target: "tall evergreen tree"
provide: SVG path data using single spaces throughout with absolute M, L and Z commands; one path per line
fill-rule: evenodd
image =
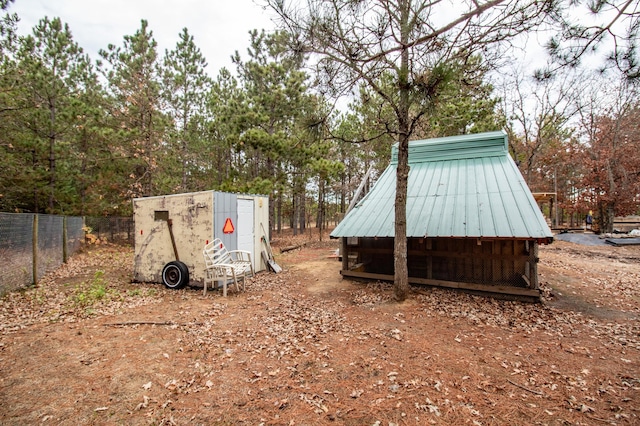
M 76 114 L 73 144 L 75 157 L 71 163 L 72 169 L 72 174 L 78 188 L 78 197 L 76 210 L 78 214 L 100 216 L 106 215 L 123 214 L 121 200 L 113 196 L 118 190 L 111 163 L 111 152 L 109 148 L 109 138 L 110 132 L 106 131 L 108 123 L 107 106 L 107 98 L 104 88 L 100 82 L 94 65 L 86 61 L 82 67 L 78 67 L 78 82 L 82 89 L 74 101 Z
M 313 116 L 313 108 L 315 104 L 307 93 L 307 76 L 302 70 L 303 58 L 289 51 L 289 34 L 284 32 L 270 33 L 251 31 L 251 44 L 248 50 L 249 60 L 243 61 L 238 53 L 233 57 L 245 91 L 245 101 L 244 115 L 240 123 L 241 129 L 239 141 L 246 155 L 245 162 L 246 180 L 254 183 L 264 189 L 267 183 L 270 187 L 269 192 L 276 188 L 282 189 L 285 185 L 292 188 L 291 198 L 294 208 L 292 213 L 294 229 L 304 229 L 304 222 L 299 221 L 304 217 L 303 211 L 305 198 L 304 193 L 309 172 L 305 168 L 309 163 L 310 159 L 308 150 L 309 136 L 305 128 L 305 117 Z M 275 206 L 283 200 L 274 200 L 273 196 L 283 197 L 282 190 L 272 194 L 270 205 L 270 218 L 273 225 L 275 217 Z
M 243 168 L 244 146 L 238 141 L 243 130 L 242 124 L 246 115 L 245 93 L 238 81 L 227 69 L 223 68 L 213 83 L 206 102 L 208 120 L 206 130 L 207 143 L 197 171 L 199 175 L 198 182 L 205 183 L 203 188 L 213 188 L 230 191 L 238 191 L 237 182 Z M 254 193 L 268 193 L 268 191 L 253 190 Z
M 0 211 L 10 211 L 20 208 L 21 200 L 25 198 L 20 194 L 24 189 L 14 184 L 16 178 L 24 172 L 23 157 L 15 142 L 16 112 L 20 107 L 18 100 L 20 96 L 17 92 L 19 85 L 19 75 L 16 68 L 15 59 L 16 42 L 15 44 L 16 24 L 18 20 L 17 15 L 6 13 L 0 19 L 0 153 L 2 160 L 4 173 L 0 177 Z M 12 2 L 12 0 L 0 0 L 0 10 L 4 13 Z
M 49 213 L 67 212 L 73 203 L 77 188 L 71 174 L 70 161 L 74 154 L 72 142 L 77 113 L 77 99 L 83 89 L 81 82 L 81 70 L 87 66 L 89 59 L 74 41 L 69 27 L 58 18 L 51 19 L 44 17 L 35 28 L 32 34 L 21 39 L 17 57 L 17 66 L 23 78 L 21 86 L 26 109 L 22 110 L 20 118 L 22 125 L 22 138 L 19 142 L 25 155 L 24 165 L 31 163 L 31 173 L 23 178 L 32 180 L 33 199 L 30 207 L 35 211 L 45 210 Z
M 179 189 L 184 192 L 195 188 L 195 183 L 190 181 L 199 167 L 199 159 L 204 155 L 206 118 L 205 101 L 211 86 L 211 80 L 205 71 L 207 64 L 205 59 L 186 28 L 179 35 L 180 39 L 173 51 L 167 51 L 164 59 L 162 92 L 166 103 L 167 112 L 172 120 L 169 142 L 177 154 L 177 162 L 180 166 L 180 171 L 175 175 L 180 176 Z
M 333 156 L 344 166 L 339 172 L 336 180 L 333 184 L 333 191 L 340 196 L 337 210 L 343 218 L 357 188 L 371 166 L 378 151 L 375 147 L 376 141 L 385 144 L 384 151 L 388 151 L 388 141 L 380 141 L 379 139 L 369 140 L 366 136 L 371 130 L 370 124 L 363 112 L 363 104 L 358 100 L 349 105 L 350 112 L 340 114 L 334 118 L 329 126 L 331 131 L 331 137 L 334 141 Z M 381 172 L 386 166 L 387 161 L 381 161 L 377 171 Z
M 493 85 L 488 82 L 489 66 L 480 55 L 461 58 L 451 62 L 451 78 L 448 84 L 444 87 L 434 108 L 424 119 L 420 124 L 416 135 L 422 138 L 451 136 L 499 130 L 505 126 L 505 118 L 498 108 L 500 98 L 495 95 Z
M 108 81 L 111 98 L 110 113 L 112 120 L 110 124 L 114 165 L 118 166 L 121 181 L 118 196 L 122 199 L 123 207 L 130 204 L 130 197 L 155 195 L 171 189 L 161 173 L 160 162 L 172 158 L 171 151 L 165 143 L 167 123 L 161 96 L 161 83 L 156 42 L 146 20 L 142 20 L 140 29 L 133 35 L 125 35 L 123 46 L 117 47 L 111 44 L 99 53 L 109 66 L 100 68 Z

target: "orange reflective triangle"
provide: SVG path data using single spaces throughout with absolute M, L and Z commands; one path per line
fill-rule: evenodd
M 229 234 L 233 233 L 235 229 L 233 224 L 230 218 L 227 218 L 224 225 L 223 229 L 223 233 L 228 234 Z

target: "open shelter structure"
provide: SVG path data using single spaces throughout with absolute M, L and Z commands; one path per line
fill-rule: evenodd
M 540 295 L 537 275 L 538 245 L 553 242 L 553 235 L 524 179 L 508 152 L 507 134 L 502 131 L 415 141 L 409 143 L 409 172 L 407 202 L 407 259 L 410 283 L 536 298 Z M 397 144 L 392 149 L 391 162 L 367 195 L 352 209 L 331 233 L 331 238 L 341 238 L 342 276 L 380 280 L 394 280 L 394 211 L 397 159 Z

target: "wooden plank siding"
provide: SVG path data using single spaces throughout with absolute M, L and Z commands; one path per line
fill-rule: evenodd
M 520 294 L 530 296 L 539 293 L 537 274 L 537 244 L 536 240 L 514 239 L 440 238 L 408 238 L 407 251 L 410 282 L 449 287 L 491 292 Z M 358 238 L 342 239 L 343 264 L 341 274 L 345 276 L 379 279 L 393 279 L 393 238 Z

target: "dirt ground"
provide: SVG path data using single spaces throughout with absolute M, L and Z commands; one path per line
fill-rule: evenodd
M 0 299 L 0 423 L 4 425 L 46 424 L 169 425 L 307 425 L 330 424 L 359 425 L 627 425 L 640 424 L 640 247 L 587 247 L 559 241 L 540 250 L 540 277 L 545 295 L 541 304 L 499 300 L 445 290 L 417 286 L 407 302 L 393 303 L 390 284 L 341 280 L 339 262 L 329 257 L 338 245 L 335 241 L 308 243 L 304 248 L 277 255 L 283 274 L 261 273 L 247 283 L 247 291 L 223 298 L 220 291 L 203 294 L 201 289 L 166 290 L 159 284 L 131 284 L 133 250 L 115 245 L 89 246 L 35 287 Z M 296 241 L 292 236 L 274 241 L 275 250 Z

